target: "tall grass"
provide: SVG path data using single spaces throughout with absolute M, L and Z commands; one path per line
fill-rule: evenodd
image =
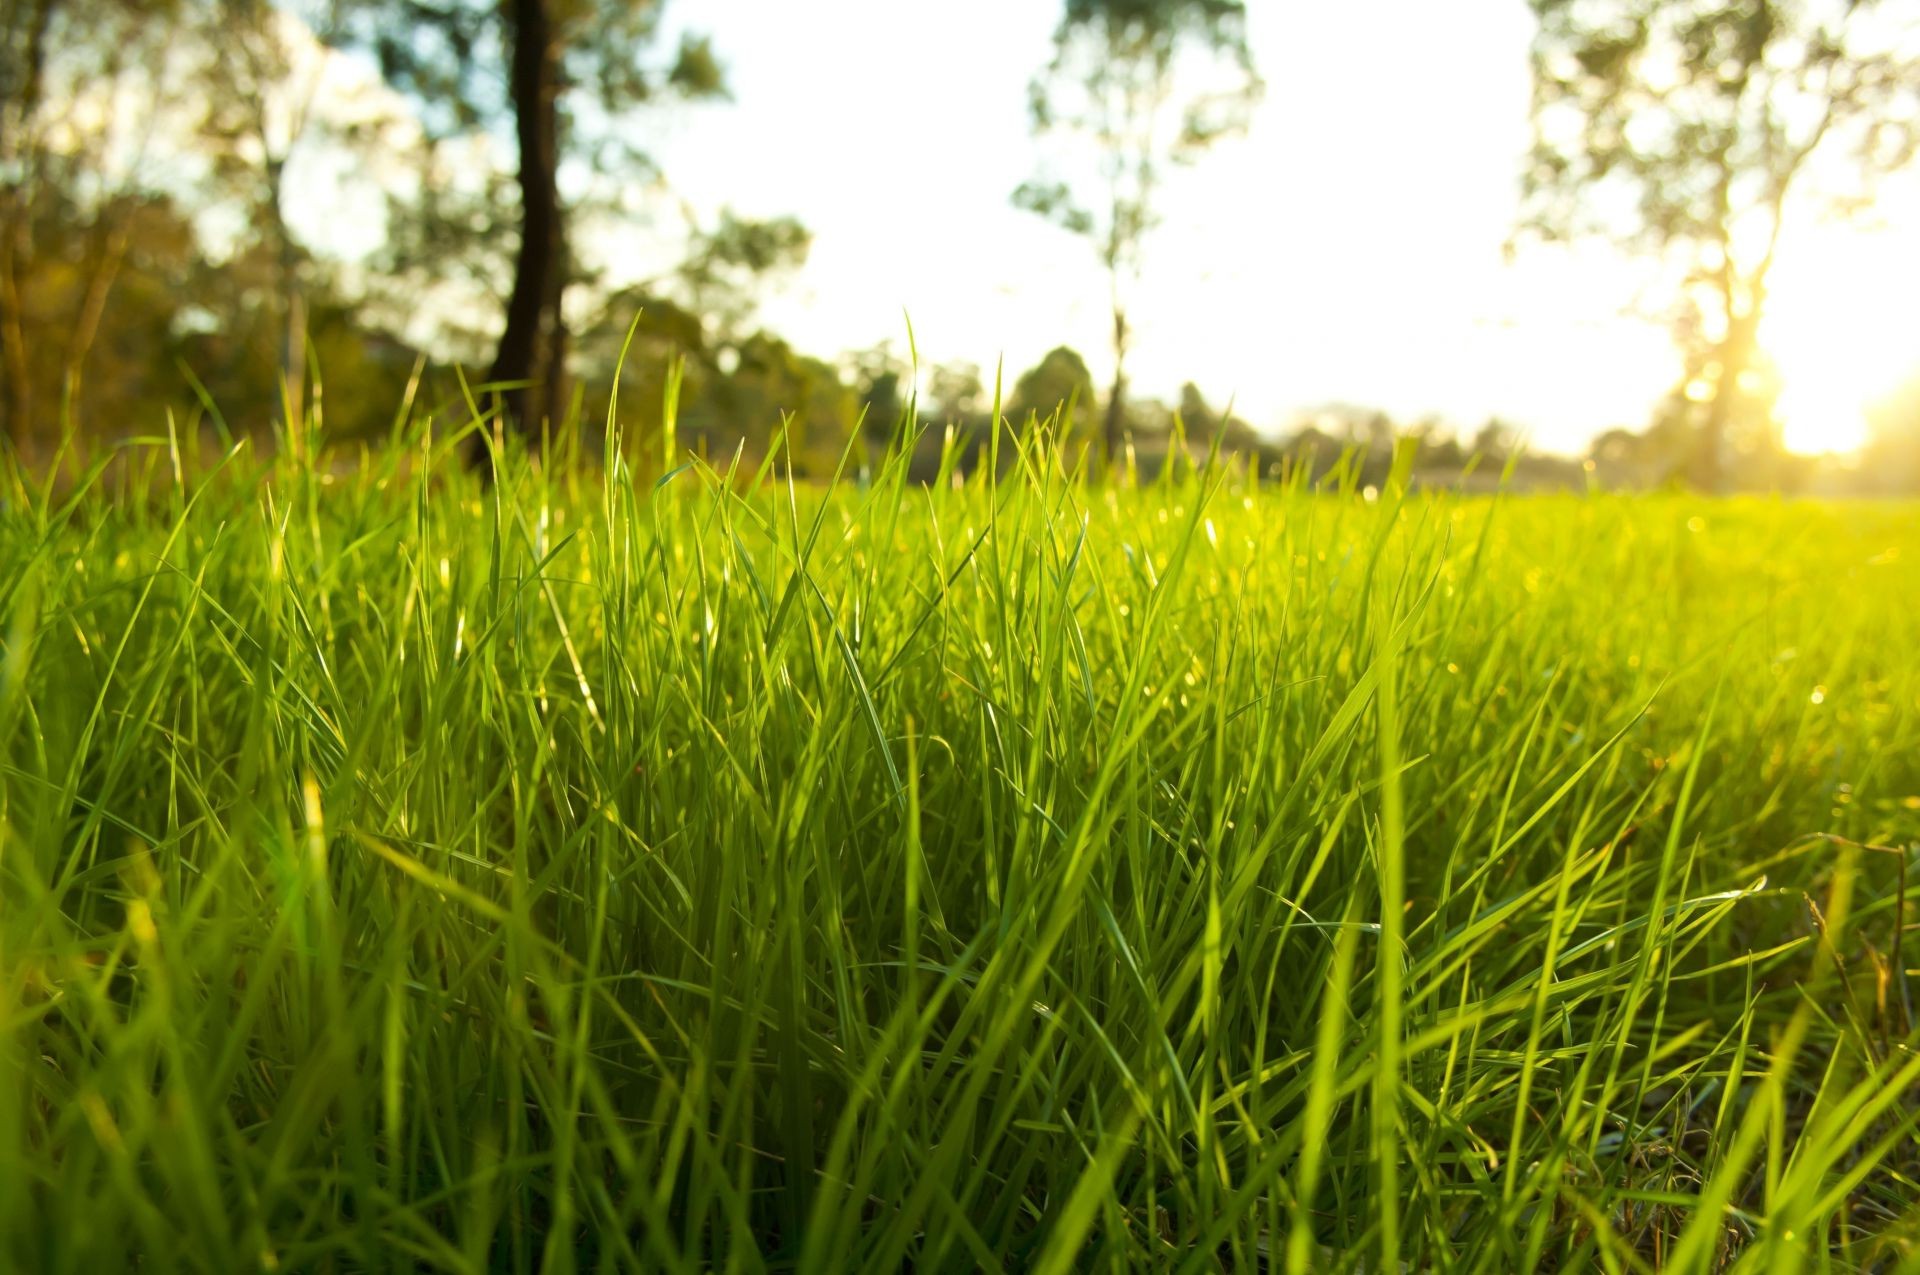
M 792 484 L 780 463 L 589 468 L 505 453 L 490 487 L 459 470 L 459 439 L 411 428 L 341 472 L 240 451 L 200 478 L 163 442 L 130 452 L 139 498 L 40 487 L 9 471 L 0 526 L 0 1265 L 19 1270 L 890 1270 L 1881 1269 L 1920 1262 L 1920 1061 L 1902 928 L 1920 815 L 1920 525 L 1912 508 L 1591 496 L 1488 499 L 1255 481 L 1226 466 L 1097 486 L 1066 470 L 1040 430 L 1002 441 L 999 474 L 911 485 L 897 456 L 828 490 Z

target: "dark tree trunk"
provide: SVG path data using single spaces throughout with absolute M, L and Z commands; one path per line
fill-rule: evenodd
M 1124 312 L 1116 306 L 1113 313 L 1113 333 L 1115 364 L 1114 375 L 1107 402 L 1103 434 L 1103 459 L 1109 476 L 1117 471 L 1121 453 L 1125 409 L 1124 405 L 1126 385 L 1124 373 L 1124 363 L 1129 333 Z
M 513 41 L 508 75 L 519 151 L 518 180 L 522 203 L 521 234 L 504 329 L 488 380 L 520 383 L 499 391 L 505 427 L 535 434 L 541 425 L 536 415 L 546 396 L 533 388 L 549 370 L 544 365 L 552 350 L 551 329 L 558 321 L 561 214 L 557 189 L 559 56 L 546 0 L 507 0 Z M 475 460 L 485 456 L 484 443 L 476 445 Z

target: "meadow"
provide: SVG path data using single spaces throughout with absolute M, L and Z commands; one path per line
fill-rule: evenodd
M 182 1270 L 1884 1270 L 1920 1264 L 1920 1043 L 1909 982 L 1920 803 L 1920 523 L 1913 506 L 1592 494 L 1471 496 L 1351 478 L 1260 480 L 1221 462 L 1136 481 L 1088 482 L 1031 430 L 966 479 L 910 484 L 896 454 L 822 485 L 790 482 L 781 463 L 535 460 L 509 449 L 491 485 L 461 467 L 459 436 L 410 426 L 348 467 L 308 464 L 309 439 L 184 465 L 175 439 L 131 443 L 107 472 L 55 487 L 6 470 L 0 519 L 0 1267 L 27 1271 Z

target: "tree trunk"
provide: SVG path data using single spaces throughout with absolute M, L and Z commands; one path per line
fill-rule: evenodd
M 1114 374 L 1106 409 L 1103 436 L 1104 463 L 1109 476 L 1117 471 L 1121 453 L 1125 409 L 1124 405 L 1126 384 L 1124 372 L 1124 365 L 1129 333 L 1124 311 L 1116 305 L 1113 312 L 1113 339 L 1115 362 Z
M 532 392 L 533 383 L 540 380 L 546 356 L 551 354 L 550 326 L 558 322 L 557 305 L 563 284 L 557 277 L 556 251 L 562 243 L 557 185 L 559 60 L 547 0 L 508 0 L 513 42 L 509 71 L 509 86 L 515 113 L 522 223 L 504 329 L 488 380 L 519 383 L 498 391 L 504 426 L 531 434 L 539 429 L 534 414 L 545 397 Z M 486 455 L 484 441 L 477 439 L 471 457 L 477 461 Z
M 126 256 L 131 230 L 132 211 L 125 208 L 110 209 L 103 215 L 113 219 L 97 231 L 101 240 L 99 252 L 88 274 L 86 286 L 70 335 L 63 363 L 62 393 L 62 419 L 79 420 L 81 411 L 81 397 L 86 365 L 99 331 L 104 312 Z
M 1690 476 L 1695 487 L 1709 494 L 1719 494 L 1723 485 L 1722 459 L 1728 420 L 1731 410 L 1730 397 L 1724 380 L 1717 384 L 1708 406 L 1707 419 L 1694 448 Z M 1718 356 L 1724 377 L 1729 352 L 1724 344 Z
M 303 294 L 300 286 L 298 257 L 285 217 L 284 189 L 285 155 L 274 157 L 270 151 L 266 164 L 271 229 L 275 242 L 282 307 L 282 373 L 285 379 L 287 422 L 290 438 L 305 425 L 306 313 Z M 263 129 L 262 146 L 266 144 Z
M 1735 278 L 1723 300 L 1725 330 L 1715 355 L 1718 366 L 1706 421 L 1695 450 L 1691 478 L 1700 489 L 1713 494 L 1723 493 L 1729 486 L 1726 469 L 1728 434 L 1741 405 L 1741 379 L 1752 363 L 1766 290 L 1765 270 L 1742 284 Z M 1742 308 L 1739 292 L 1744 292 L 1745 304 Z

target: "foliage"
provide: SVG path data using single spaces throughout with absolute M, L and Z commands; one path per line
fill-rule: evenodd
M 811 233 L 795 218 L 783 217 L 761 220 L 744 218 L 730 209 L 723 209 L 712 227 L 692 226 L 688 251 L 674 273 L 692 308 L 725 335 L 735 334 L 751 315 L 757 287 L 804 264 L 811 246 Z
M 1680 330 L 1689 358 L 1688 377 L 1704 386 L 1705 411 L 1690 468 L 1707 486 L 1719 485 L 1729 449 L 1767 447 L 1773 401 L 1758 381 L 1760 328 L 1781 229 L 1798 202 L 1824 215 L 1845 215 L 1867 205 L 1879 178 L 1912 162 L 1920 135 L 1920 25 L 1906 6 L 1862 0 L 1531 0 L 1539 25 L 1533 48 L 1533 151 L 1524 179 L 1524 226 L 1553 238 L 1600 233 L 1637 248 L 1678 256 L 1689 292 Z
M 1130 337 L 1125 308 L 1128 285 L 1139 276 L 1145 239 L 1158 220 L 1157 195 L 1168 165 L 1191 163 L 1216 142 L 1244 131 L 1262 91 L 1245 34 L 1245 0 L 1068 0 L 1054 37 L 1054 58 L 1030 86 L 1030 112 L 1035 136 L 1063 134 L 1093 148 L 1093 173 L 1076 182 L 1055 173 L 1023 183 L 1013 194 L 1014 202 L 1091 241 L 1109 278 L 1115 372 L 1108 400 L 1103 442 L 1109 458 L 1117 452 L 1124 413 L 1125 363 Z M 1095 189 L 1095 195 L 1076 194 L 1076 187 Z
M 347 14 L 336 27 L 340 42 L 374 50 L 386 83 L 415 97 L 441 144 L 471 152 L 473 139 L 510 123 L 515 137 L 517 219 L 510 224 L 497 214 L 503 192 L 496 175 L 455 194 L 448 216 L 431 216 L 433 201 L 412 203 L 416 223 L 409 236 L 424 251 L 401 263 L 406 270 L 436 269 L 439 249 L 451 240 L 468 248 L 454 261 L 493 258 L 478 277 L 507 283 L 501 330 L 488 379 L 500 386 L 504 418 L 530 433 L 570 420 L 572 288 L 594 278 L 593 266 L 576 253 L 574 224 L 596 218 L 619 221 L 633 214 L 632 193 L 659 176 L 650 155 L 636 142 L 635 111 L 656 101 L 719 98 L 726 92 L 722 67 L 706 39 L 685 34 L 670 59 L 646 57 L 659 34 L 662 0 L 456 0 L 444 5 L 420 5 L 408 0 L 342 0 Z M 763 255 L 787 257 L 805 234 L 788 220 L 763 229 L 729 218 L 712 237 Z M 561 174 L 569 169 L 586 173 L 585 185 L 563 190 Z M 723 253 L 719 265 L 741 264 Z
M 14 449 L 29 456 L 48 448 L 89 395 L 86 382 L 104 327 L 114 322 L 108 306 L 135 238 L 151 231 L 158 192 L 142 172 L 148 133 L 183 109 L 179 77 L 171 74 L 169 28 L 181 5 L 123 0 L 20 0 L 0 10 L 0 420 Z M 150 360 L 161 352 L 150 346 L 141 352 Z
M 1016 380 L 1003 414 L 1017 428 L 1033 416 L 1045 421 L 1059 412 L 1058 433 L 1063 442 L 1077 445 L 1092 432 L 1085 424 L 1093 414 L 1094 393 L 1092 377 L 1082 356 L 1070 347 L 1060 346 L 1048 351 L 1035 366 L 1022 373 Z
M 932 405 L 930 416 L 934 421 L 942 423 L 952 422 L 969 423 L 978 419 L 983 429 L 987 423 L 985 417 L 992 407 L 979 369 L 975 364 L 958 362 L 935 365 L 931 370 L 928 379 L 928 397 Z
M 57 419 L 138 421 L 150 427 L 159 423 L 165 405 L 180 402 L 186 386 L 174 365 L 183 300 L 197 279 L 193 231 L 169 200 L 125 194 L 85 211 L 55 194 L 40 193 L 23 212 L 24 235 L 33 250 L 9 262 L 10 283 L 19 300 L 6 316 L 25 352 L 17 380 L 8 377 L 8 425 L 21 449 L 31 453 L 36 442 L 51 440 Z M 113 278 L 112 305 L 100 301 L 109 273 Z
M 201 123 L 215 172 L 236 188 L 247 222 L 257 227 L 274 258 L 277 323 L 282 335 L 277 364 L 286 378 L 284 408 L 296 420 L 303 410 L 308 347 L 306 251 L 296 240 L 287 218 L 287 175 L 290 162 L 310 132 L 326 64 L 318 49 L 303 46 L 304 25 L 272 0 L 211 0 L 191 8 L 202 26 L 196 43 L 206 50 L 205 116 Z M 315 36 L 324 41 L 340 11 L 336 3 Z M 350 130 L 338 130 L 333 141 L 347 143 Z

